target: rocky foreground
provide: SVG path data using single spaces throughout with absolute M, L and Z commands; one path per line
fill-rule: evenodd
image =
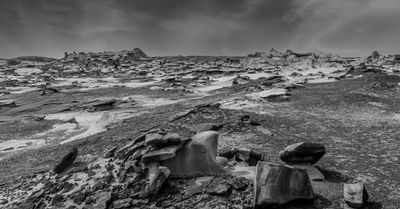
M 5 208 L 371 208 L 398 208 L 400 201 L 398 160 L 400 147 L 398 142 L 400 117 L 399 55 L 383 56 L 376 52 L 367 58 L 347 57 L 311 53 L 279 52 L 273 49 L 265 53 L 256 53 L 241 57 L 148 57 L 140 48 L 130 51 L 91 53 L 66 53 L 63 59 L 23 57 L 0 61 L 0 124 L 0 207 Z

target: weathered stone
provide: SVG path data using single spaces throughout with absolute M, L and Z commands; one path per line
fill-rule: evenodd
M 145 144 L 149 146 L 158 147 L 163 147 L 175 145 L 179 145 L 181 142 L 181 140 L 178 134 L 174 133 L 169 133 L 165 135 L 162 135 L 157 133 L 154 133 L 146 135 L 146 139 Z
M 71 165 L 72 165 L 78 154 L 78 149 L 76 148 L 72 148 L 62 159 L 55 167 L 53 170 L 56 173 L 60 173 L 65 170 L 65 169 Z
M 114 156 L 115 152 L 118 148 L 119 147 L 116 146 L 112 147 L 105 152 L 104 157 L 105 158 L 109 158 Z
M 155 144 L 161 141 L 163 136 L 161 134 L 157 133 L 150 133 L 146 135 L 145 141 L 145 145 L 147 145 L 147 146 Z
M 306 170 L 302 169 L 291 168 L 287 166 L 271 163 L 263 161 L 259 161 L 256 170 L 256 176 L 254 182 L 254 194 L 255 208 L 277 207 L 295 200 L 310 200 L 314 199 L 314 194 L 312 186 L 308 176 Z
M 170 175 L 170 171 L 167 167 L 159 166 L 154 176 L 151 178 L 149 183 L 146 189 L 146 193 L 152 195 L 157 194 L 160 189 L 169 176 Z
M 134 204 L 134 206 L 148 204 L 149 200 L 150 199 L 134 199 L 135 200 L 131 200 L 133 201 L 131 202 L 133 206 Z
M 121 208 L 125 208 L 131 206 L 132 198 L 125 198 L 127 199 L 122 199 L 114 201 L 113 202 L 113 207 L 117 209 Z
M 143 163 L 156 162 L 166 160 L 175 157 L 175 153 L 183 146 L 180 145 L 175 145 L 173 146 L 165 147 L 158 150 L 155 150 L 147 153 L 143 155 L 142 160 Z
M 234 157 L 235 157 L 236 153 L 237 153 L 237 149 L 227 148 L 224 149 L 219 152 L 219 156 L 224 157 L 230 159 Z
M 143 141 L 138 141 L 140 142 L 132 143 L 132 142 L 128 144 L 122 148 L 116 153 L 116 157 L 120 159 L 125 159 L 129 157 L 137 151 L 143 149 L 145 146 Z
M 115 105 L 116 101 L 115 99 L 109 99 L 111 100 L 97 101 L 93 102 L 89 108 L 86 110 L 90 112 L 103 111 L 110 110 L 114 108 L 114 103 Z
M 236 156 L 236 160 L 240 161 L 244 161 L 245 162 L 249 160 L 250 154 L 250 149 L 246 148 L 239 148 L 237 151 Z
M 232 187 L 236 190 L 241 190 L 245 189 L 248 185 L 249 183 L 247 179 L 243 177 L 234 177 L 227 182 L 231 185 L 232 185 Z
M 209 185 L 206 191 L 206 193 L 213 195 L 226 195 L 230 194 L 232 190 L 232 186 L 230 184 L 224 183 L 219 183 L 215 184 Z
M 271 99 L 276 98 L 281 96 L 285 96 L 289 95 L 289 94 L 287 89 L 277 88 L 275 89 L 270 89 L 259 92 L 248 94 L 247 97 L 253 99 L 261 99 L 259 98 L 266 99 Z
M 363 183 L 356 183 L 352 184 L 344 184 L 344 192 L 343 190 L 344 199 L 347 205 L 353 208 L 360 208 L 364 206 L 367 202 L 369 197 L 368 192 L 367 192 Z
M 256 129 L 263 134 L 270 137 L 273 136 L 272 132 L 268 129 L 262 126 L 257 126 Z
M 288 166 L 290 167 L 302 169 L 304 169 L 306 170 L 308 175 L 310 179 L 310 180 L 319 181 L 323 181 L 325 180 L 325 176 L 321 173 L 319 169 L 315 167 L 310 164 L 295 164 Z
M 14 100 L 2 100 L 4 101 L 0 101 L 0 108 L 5 107 L 16 107 L 16 102 L 15 104 Z
M 224 167 L 227 165 L 228 165 L 228 159 L 224 157 L 217 156 L 216 159 L 216 163 L 221 166 Z
M 125 168 L 121 167 L 118 173 L 118 179 L 119 183 L 123 183 L 124 182 L 126 178 L 126 174 L 127 172 Z
M 190 181 L 184 190 L 185 194 L 192 195 L 198 194 L 203 192 L 211 182 L 212 181 L 214 177 L 212 176 L 206 176 L 202 177 L 199 177 Z
M 324 145 L 318 143 L 306 142 L 299 142 L 301 143 L 297 143 L 287 146 L 282 152 L 281 150 L 280 156 L 281 160 L 289 164 L 296 164 L 309 163 L 313 164 L 317 162 L 326 152 L 325 147 Z
M 72 198 L 73 202 L 79 205 L 80 204 L 85 201 L 85 200 L 87 196 L 87 194 L 83 192 L 77 192 L 79 193 L 74 193 Z
M 202 132 L 192 137 L 192 140 L 185 144 L 184 147 L 177 152 L 175 157 L 164 161 L 160 161 L 161 165 L 169 168 L 171 172 L 171 176 L 178 177 L 191 177 L 205 175 L 213 175 L 223 173 L 225 173 L 225 171 L 221 166 L 216 163 L 216 158 L 218 142 L 218 133 L 214 131 L 205 131 L 207 132 Z
M 258 161 L 265 161 L 266 159 L 265 160 L 265 155 L 262 151 L 254 149 L 251 149 L 250 151 L 249 158 L 247 163 L 251 166 L 253 166 L 257 165 Z
M 153 179 L 152 178 L 156 173 L 159 167 L 160 167 L 160 163 L 158 162 L 152 162 L 148 163 L 145 165 L 148 172 L 149 179 Z
M 226 124 L 224 123 L 204 123 L 202 124 L 197 124 L 190 127 L 190 129 L 194 131 L 196 133 L 198 133 L 206 131 L 218 131 Z
M 70 171 L 69 169 L 68 174 L 82 172 L 84 172 L 88 170 L 88 166 L 86 165 L 80 165 L 76 167 L 73 167 Z
M 97 201 L 92 205 L 92 207 L 90 208 L 97 209 L 106 209 L 111 202 L 112 194 L 111 192 L 101 192 L 96 194 L 94 199 Z
M 140 149 L 144 147 L 144 142 L 146 138 L 146 135 L 150 133 L 153 133 L 157 130 L 151 130 L 139 136 L 128 143 L 123 147 L 116 152 L 115 156 L 119 158 L 120 159 L 124 159 L 127 155 L 131 155 L 132 154 L 138 149 Z

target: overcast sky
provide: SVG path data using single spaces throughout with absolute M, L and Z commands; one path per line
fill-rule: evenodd
M 24 55 L 37 55 L 53 57 L 62 57 L 64 51 L 97 51 L 142 48 L 149 56 L 164 55 L 243 55 L 256 51 L 266 51 L 272 48 L 280 50 L 292 49 L 296 51 L 311 51 L 336 53 L 344 55 L 369 55 L 373 49 L 383 53 L 400 54 L 400 0 L 394 0 L 1 0 L 0 13 L 0 57 L 7 58 Z

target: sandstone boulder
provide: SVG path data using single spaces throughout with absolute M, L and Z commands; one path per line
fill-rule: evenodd
M 179 150 L 173 158 L 160 162 L 161 166 L 167 167 L 171 172 L 171 176 L 178 177 L 191 177 L 205 175 L 213 175 L 218 174 L 226 172 L 221 166 L 217 164 L 216 160 L 218 141 L 218 133 L 214 131 L 206 131 L 197 134 Z
M 254 194 L 255 208 L 272 208 L 281 206 L 295 200 L 312 200 L 315 198 L 312 186 L 308 176 L 306 170 L 302 169 L 293 168 L 286 166 L 263 161 L 259 161 L 256 168 L 256 173 L 254 181 Z

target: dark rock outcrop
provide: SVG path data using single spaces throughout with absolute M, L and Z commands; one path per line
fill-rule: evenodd
M 71 149 L 62 159 L 55 167 L 53 170 L 56 173 L 60 173 L 65 170 L 65 169 L 71 165 L 72 165 L 78 154 L 78 149 L 74 147 L 74 148 Z

